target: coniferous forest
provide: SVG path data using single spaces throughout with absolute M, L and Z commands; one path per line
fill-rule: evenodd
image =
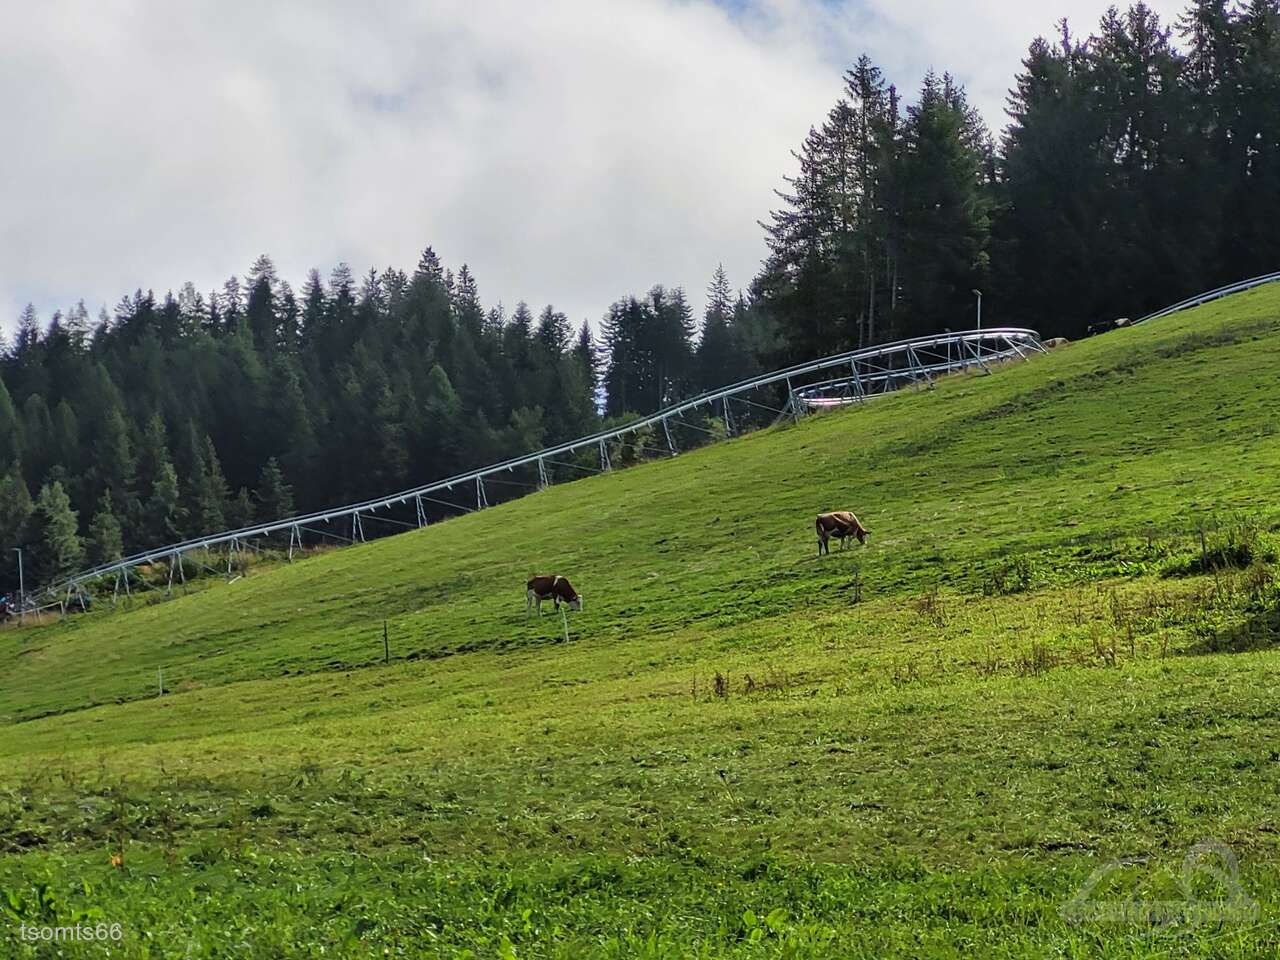
M 428 247 L 410 274 L 393 267 L 356 277 L 345 263 L 292 287 L 266 255 L 215 291 L 134 292 L 95 317 L 81 303 L 44 319 L 28 307 L 0 360 L 0 545 L 24 547 L 29 585 L 146 547 L 386 493 L 589 432 L 601 425 L 784 363 L 884 341 L 973 325 L 974 289 L 984 291 L 984 319 L 1075 339 L 1095 320 L 1139 314 L 1216 285 L 1280 267 L 1280 0 L 1196 0 L 1176 23 L 1166 24 L 1142 4 L 1109 11 L 1088 37 L 1060 22 L 1053 36 L 1033 41 L 1011 88 L 1004 130 L 990 131 L 953 76 L 930 73 L 911 91 L 900 90 L 863 56 L 844 75 L 842 96 L 804 139 L 762 225 L 768 256 L 744 292 L 736 292 L 721 268 L 710 280 L 703 316 L 696 319 L 683 289 L 659 285 L 608 305 L 593 331 L 555 310 L 483 304 L 480 283 L 465 265 L 452 271 Z M 0 555 L 0 590 L 16 584 L 15 553 Z

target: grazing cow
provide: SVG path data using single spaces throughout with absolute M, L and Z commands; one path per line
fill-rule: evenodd
M 837 511 L 817 515 L 816 524 L 820 557 L 823 553 L 829 554 L 829 538 L 833 536 L 840 540 L 842 550 L 847 544 L 847 538 L 856 536 L 861 544 L 865 544 L 868 533 L 853 513 L 848 511 Z
M 534 575 L 527 582 L 526 607 L 526 616 L 528 616 L 532 607 L 536 604 L 538 615 L 541 616 L 541 602 L 550 599 L 554 600 L 555 607 L 558 611 L 560 604 L 563 600 L 571 610 L 580 611 L 583 604 L 582 598 L 574 589 L 567 578 L 559 575 Z
M 1063 346 L 1068 345 L 1070 341 L 1062 337 L 1055 337 L 1041 342 L 1041 346 L 1049 350 L 1056 349 Z
M 1132 321 L 1126 317 L 1116 319 L 1100 321 L 1090 324 L 1086 330 L 1086 336 L 1092 336 L 1118 329 L 1124 328 L 1131 325 Z

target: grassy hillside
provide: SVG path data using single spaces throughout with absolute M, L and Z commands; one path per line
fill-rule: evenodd
M 567 485 L 399 537 L 326 554 L 150 607 L 0 635 L 0 880 L 13 924 L 91 915 L 123 923 L 127 956 L 315 955 L 658 956 L 1253 955 L 1280 947 L 1280 753 L 1275 749 L 1278 606 L 1272 570 L 1278 540 L 1280 291 L 1262 289 L 1141 328 L 1109 334 L 985 377 L 967 376 L 659 462 Z M 1177 902 L 1184 853 L 1210 837 L 1232 849 L 1257 916 L 1179 935 L 1111 923 L 1068 924 L 1059 913 L 1093 871 L 1121 857 L 1147 859 L 1110 873 L 1092 897 Z M 523 579 L 530 571 L 567 573 L 587 599 L 564 644 L 559 618 L 524 619 Z M 814 513 L 852 507 L 873 533 L 867 547 L 816 558 Z M 383 619 L 389 622 L 394 662 L 381 665 Z M 1214 901 L 1213 877 L 1200 870 L 1194 892 Z M 174 694 L 154 696 L 158 668 Z M 41 955 L 14 938 L 17 956 Z

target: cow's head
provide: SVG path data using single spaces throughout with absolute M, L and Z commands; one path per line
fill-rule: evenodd
M 865 545 L 869 532 L 863 528 L 859 527 L 856 535 L 860 543 L 861 544 Z
M 582 610 L 583 606 L 583 600 L 581 595 L 576 595 L 573 599 L 569 601 L 569 607 L 571 610 L 578 611 Z

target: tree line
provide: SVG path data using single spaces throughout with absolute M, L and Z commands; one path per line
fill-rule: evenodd
M 797 173 L 784 179 L 776 209 L 762 222 L 767 257 L 744 293 L 733 290 L 722 268 L 712 277 L 700 323 L 680 287 L 659 285 L 611 304 L 594 334 L 554 309 L 483 307 L 474 275 L 464 266 L 454 273 L 428 247 L 414 271 L 371 271 L 359 280 L 342 264 L 325 281 L 314 270 L 297 293 L 262 256 L 245 275 L 206 295 L 186 284 L 175 296 L 136 292 L 93 321 L 82 304 L 43 323 L 29 307 L 0 360 L 0 544 L 28 546 L 36 579 L 142 547 L 381 494 L 543 446 L 790 361 L 973 324 L 975 291 L 983 291 L 986 322 L 1033 327 L 1046 336 L 1077 337 L 1092 321 L 1140 313 L 1212 286 L 1280 266 L 1280 0 L 1196 0 L 1170 25 L 1142 3 L 1108 10 L 1092 35 L 1079 38 L 1063 20 L 1052 37 L 1033 40 L 1009 93 L 1007 126 L 994 136 L 952 75 L 929 72 L 909 99 L 865 56 L 844 74 L 842 96 L 795 150 Z M 14 583 L 14 554 L 0 558 L 0 583 Z
M 865 56 L 845 74 L 844 94 L 796 152 L 800 172 L 790 179 L 765 227 L 769 253 L 751 293 L 779 325 L 789 357 L 971 326 L 978 290 L 993 321 L 1036 328 L 1046 335 L 1076 337 L 1095 319 L 1135 316 L 1212 286 L 1280 268 L 1280 235 L 1272 227 L 1280 210 L 1280 1 L 1196 0 L 1172 26 L 1143 4 L 1107 10 L 1095 33 L 1082 40 L 1060 21 L 1056 37 L 1033 41 L 1008 97 L 1008 123 L 997 142 L 952 76 L 927 74 L 914 103 L 904 107 L 898 91 Z
M 247 273 L 205 296 L 188 283 L 175 295 L 138 291 L 92 321 L 83 303 L 43 324 L 29 306 L 0 362 L 0 544 L 24 547 L 29 586 L 143 549 L 388 493 L 595 431 L 607 415 L 622 419 L 671 397 L 731 379 L 748 354 L 733 331 L 734 312 L 746 309 L 732 296 L 722 269 L 717 272 L 701 344 L 694 346 L 694 321 L 683 291 L 656 287 L 647 295 L 618 301 L 604 324 L 605 357 L 586 322 L 576 329 L 551 305 L 536 314 L 522 301 L 508 314 L 501 305 L 484 308 L 475 277 L 465 265 L 454 274 L 428 247 L 411 275 L 395 269 L 371 271 L 359 280 L 342 264 L 325 280 L 313 270 L 297 294 L 264 254 Z M 17 582 L 16 553 L 6 549 L 0 581 L 10 592 Z M 518 482 L 496 479 L 489 502 L 526 491 Z M 602 376 L 610 385 L 607 411 L 600 409 Z M 455 512 L 443 502 L 427 507 L 435 516 Z

